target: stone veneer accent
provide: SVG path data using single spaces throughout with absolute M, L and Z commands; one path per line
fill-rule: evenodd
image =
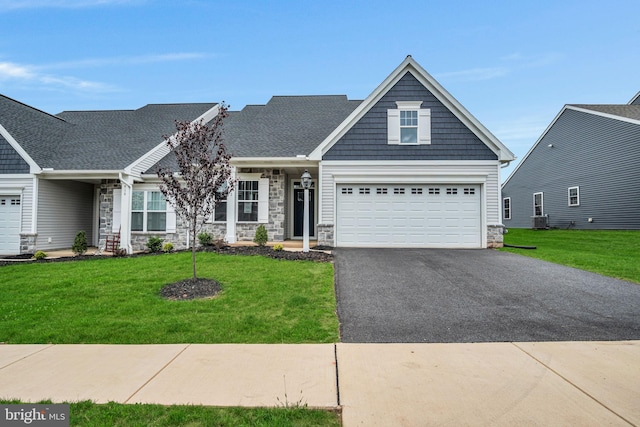
M 319 246 L 328 246 L 332 247 L 335 246 L 334 235 L 334 224 L 317 224 L 317 242 Z
M 499 248 L 503 247 L 503 237 L 505 225 L 501 224 L 493 224 L 487 226 L 487 248 Z
M 20 233 L 20 254 L 32 254 L 36 252 L 37 233 Z
M 264 224 L 267 229 L 269 241 L 284 241 L 285 233 L 285 215 L 286 205 L 285 200 L 286 178 L 286 174 L 273 175 L 273 169 L 251 169 L 255 173 L 261 173 L 263 178 L 269 178 L 269 216 L 268 223 Z M 236 227 L 237 241 L 252 241 L 259 223 L 237 223 Z
M 121 183 L 117 180 L 103 180 L 100 186 L 99 203 L 99 216 L 100 220 L 99 229 L 99 239 L 98 246 L 99 250 L 104 249 L 106 242 L 106 237 L 115 234 L 112 232 L 113 216 L 113 189 L 121 189 Z

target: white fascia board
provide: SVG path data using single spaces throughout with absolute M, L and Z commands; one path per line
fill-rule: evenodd
M 627 103 L 630 105 L 634 103 L 634 102 L 640 98 L 640 91 Z
M 322 161 L 322 166 L 335 166 L 339 165 L 360 166 L 426 166 L 424 167 L 433 166 L 496 166 L 498 161 L 492 160 L 421 160 L 410 160 L 400 161 L 396 160 L 392 161 L 378 160 L 364 160 L 360 161 L 342 160 L 332 160 L 328 161 Z
M 566 104 L 561 110 L 555 117 L 528 151 L 522 159 L 507 178 L 501 186 L 502 189 L 515 174 L 519 169 L 521 165 L 525 163 L 527 159 L 532 152 L 539 144 L 544 138 L 549 131 L 554 125 L 568 107 Z
M 62 179 L 71 180 L 94 179 L 117 179 L 122 172 L 122 170 L 60 170 L 46 169 L 46 168 L 37 174 L 40 179 Z
M 570 109 L 576 111 L 589 114 L 621 121 L 629 123 L 634 124 L 640 125 L 640 120 L 629 118 L 622 116 L 593 110 L 579 107 L 572 105 L 567 105 L 565 109 Z
M 124 170 L 126 174 L 138 177 L 147 169 L 159 161 L 171 151 L 168 146 L 166 139 L 153 148 L 126 167 Z M 219 105 L 216 105 L 192 121 L 192 123 L 196 123 L 200 121 L 207 123 L 213 119 L 219 113 Z
M 0 133 L 3 137 L 21 157 L 24 161 L 28 163 L 30 167 L 30 173 L 34 174 L 39 172 L 41 169 L 40 167 L 13 137 L 0 123 Z
M 231 158 L 230 165 L 238 167 L 264 167 L 271 168 L 276 167 L 280 168 L 291 167 L 317 167 L 319 161 L 310 159 L 306 157 L 243 157 L 241 158 Z
M 515 155 L 470 113 L 424 69 L 410 56 L 408 56 L 342 123 L 308 156 L 312 159 L 320 160 L 322 156 L 396 84 L 408 71 L 419 81 L 444 105 L 459 119 L 484 143 L 496 154 L 501 162 L 508 162 L 515 159 Z

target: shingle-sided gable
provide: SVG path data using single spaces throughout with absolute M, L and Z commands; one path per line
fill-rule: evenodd
M 496 154 L 490 149 L 465 125 L 426 88 L 416 78 L 411 72 L 406 72 L 402 78 L 355 124 L 324 154 L 323 160 L 497 160 Z M 396 101 L 422 101 L 421 108 L 431 110 L 431 144 L 410 146 L 388 145 L 387 118 L 387 110 L 397 108 Z
M 4 138 L 0 134 L 0 174 L 24 174 L 30 172 L 30 166 Z
M 39 167 L 49 167 L 50 153 L 61 145 L 65 136 L 72 126 L 59 118 L 4 96 L 0 95 L 0 124 L 11 136 L 20 147 Z

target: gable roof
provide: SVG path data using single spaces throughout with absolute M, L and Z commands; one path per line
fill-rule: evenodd
M 274 96 L 264 105 L 248 105 L 239 111 L 229 111 L 229 116 L 224 122 L 224 143 L 228 151 L 235 158 L 295 158 L 299 155 L 308 155 L 363 101 L 347 100 L 346 95 L 313 95 L 311 96 Z M 175 159 L 171 156 L 166 156 L 147 172 L 155 171 L 159 167 L 175 168 Z
M 640 91 L 627 103 L 630 105 L 640 105 Z
M 146 155 L 163 142 L 163 135 L 175 133 L 175 120 L 193 120 L 215 107 L 216 103 L 194 103 L 190 104 L 150 104 L 136 110 L 90 111 L 66 111 L 56 115 L 74 126 L 67 134 L 63 145 L 53 150 L 47 167 L 65 170 L 122 170 L 141 157 Z
M 31 173 L 37 173 L 46 162 L 50 153 L 51 148 L 60 145 L 71 126 L 62 119 L 0 94 L 0 134 L 30 166 Z
M 618 104 L 566 104 L 551 122 L 532 146 L 516 167 L 507 178 L 502 185 L 503 188 L 517 172 L 521 165 L 525 163 L 527 159 L 534 150 L 541 142 L 549 131 L 559 119 L 566 110 L 571 110 L 593 115 L 610 118 L 622 123 L 623 122 L 640 125 L 640 105 Z
M 515 159 L 515 155 L 472 115 L 447 91 L 409 55 L 365 100 L 313 151 L 309 157 L 315 160 L 320 160 L 325 153 L 357 122 L 408 72 L 410 73 L 482 141 L 488 147 L 496 154 L 500 162 L 508 162 Z

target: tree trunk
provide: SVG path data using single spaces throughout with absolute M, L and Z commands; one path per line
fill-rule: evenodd
M 197 278 L 196 261 L 196 237 L 197 239 L 196 232 L 196 218 L 192 218 L 191 222 L 192 224 L 192 231 L 191 229 L 192 235 L 192 254 L 193 274 L 193 278 L 194 282 Z

